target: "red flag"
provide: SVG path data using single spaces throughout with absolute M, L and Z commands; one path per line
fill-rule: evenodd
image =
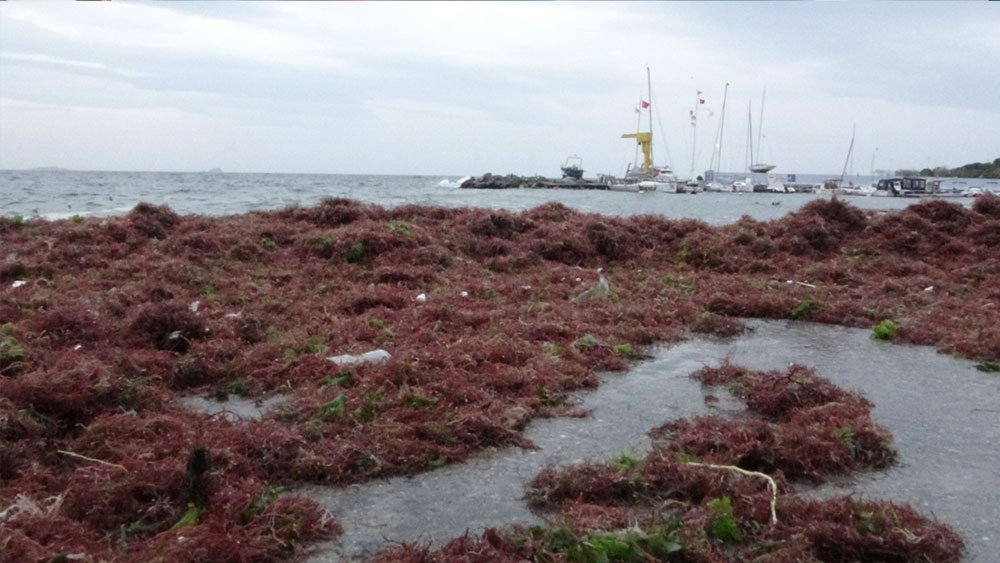
M 642 109 L 644 109 L 648 108 L 650 104 L 647 101 L 643 100 L 642 102 L 641 100 L 641 105 Z
M 699 104 L 705 104 L 705 100 L 703 99 L 699 99 Z

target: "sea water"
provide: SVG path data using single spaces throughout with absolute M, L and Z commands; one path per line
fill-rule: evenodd
M 410 204 L 456 207 L 481 207 L 521 211 L 549 202 L 558 202 L 582 212 L 621 216 L 657 214 L 673 218 L 694 218 L 716 225 L 734 222 L 745 214 L 759 220 L 773 219 L 798 209 L 807 202 L 830 195 L 761 193 L 701 193 L 697 194 L 637 193 L 585 190 L 533 189 L 485 190 L 459 188 L 460 177 L 314 174 L 209 173 L 29 170 L 0 170 L 0 216 L 40 217 L 47 219 L 125 214 L 139 202 L 166 205 L 181 214 L 225 215 L 257 210 L 280 209 L 292 205 L 311 206 L 328 197 L 353 199 L 388 207 Z M 900 209 L 918 200 L 908 198 L 851 197 L 847 200 L 858 208 L 881 210 Z M 969 197 L 955 200 L 969 205 Z

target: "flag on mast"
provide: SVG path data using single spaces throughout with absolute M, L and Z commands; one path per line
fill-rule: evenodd
M 650 103 L 642 99 L 641 104 L 642 109 L 645 109 L 649 107 L 650 105 Z

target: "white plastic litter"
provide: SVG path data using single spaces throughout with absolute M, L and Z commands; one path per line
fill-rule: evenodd
M 786 280 L 787 285 L 788 284 L 793 284 L 793 283 L 798 285 L 811 288 L 816 288 L 817 286 L 816 285 L 803 282 L 790 280 Z
M 383 363 L 391 357 L 390 353 L 383 349 L 377 349 L 358 355 L 352 355 L 348 354 L 328 357 L 326 359 L 340 366 L 346 366 L 365 363 L 372 363 L 374 364 Z
M 189 310 L 193 313 L 197 313 L 200 303 L 200 301 L 196 300 L 189 305 Z
M 416 301 L 421 303 L 426 302 L 427 296 L 423 293 L 420 294 L 415 297 Z
M 924 289 L 925 292 L 931 292 L 934 290 L 934 286 L 929 286 Z
M 236 312 L 232 313 L 228 313 L 223 316 L 226 318 L 240 318 L 242 312 Z
M 82 347 L 82 345 L 80 344 L 78 344 L 74 346 L 73 350 L 76 351 L 81 349 Z
M 11 287 L 13 288 L 17 288 L 26 284 L 27 282 L 23 280 L 17 280 L 12 283 Z
M 463 297 L 467 297 L 468 296 L 468 292 L 467 291 L 463 291 L 459 294 Z

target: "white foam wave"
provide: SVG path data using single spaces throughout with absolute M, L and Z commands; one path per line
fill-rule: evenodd
M 463 183 L 471 178 L 471 176 L 466 176 L 456 181 L 452 181 L 448 179 L 443 179 L 437 184 L 442 187 L 453 188 L 458 188 Z

